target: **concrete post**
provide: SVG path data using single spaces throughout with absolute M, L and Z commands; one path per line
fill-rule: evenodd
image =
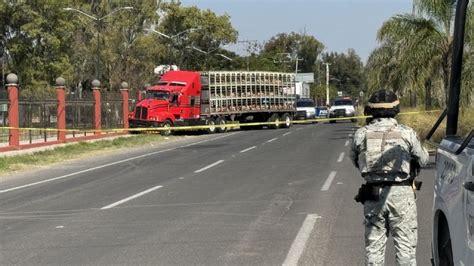
M 58 102 L 57 109 L 57 127 L 58 131 L 57 138 L 58 141 L 65 142 L 66 140 L 66 131 L 65 133 L 66 125 L 66 116 L 65 89 L 65 79 L 59 76 L 56 80 L 56 94 Z
M 129 127 L 128 117 L 129 113 L 129 87 L 127 82 L 122 82 L 121 85 L 121 90 L 120 88 L 123 104 L 122 102 L 123 116 L 123 125 L 124 129 L 128 129 Z
M 9 127 L 13 127 L 14 128 L 9 130 L 9 147 L 19 148 L 20 144 L 19 118 L 18 85 L 18 79 L 17 75 L 11 73 L 7 75 L 7 85 L 6 83 L 7 88 L 9 104 L 8 111 L 8 123 Z
M 95 106 L 94 111 L 95 109 L 94 123 L 94 127 L 96 130 L 93 135 L 101 135 L 100 128 L 101 130 L 101 102 L 100 81 L 96 80 L 93 80 L 92 83 L 93 96 L 95 101 Z

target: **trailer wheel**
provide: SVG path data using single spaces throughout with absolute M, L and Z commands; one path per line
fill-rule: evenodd
M 162 123 L 161 127 L 165 128 L 165 129 L 160 131 L 160 134 L 163 136 L 168 136 L 172 135 L 172 129 L 171 131 L 172 123 L 168 120 L 166 120 L 166 121 Z
M 281 118 L 282 121 L 284 121 L 284 124 L 281 124 L 281 127 L 284 128 L 290 128 L 291 126 L 291 118 L 289 114 L 287 113 L 285 113 Z
M 277 123 L 275 124 L 271 124 L 267 126 L 271 129 L 278 129 L 280 125 L 278 123 L 280 122 L 280 118 L 278 114 L 277 115 L 276 113 L 272 115 L 267 121 L 267 122 L 272 123 Z
M 216 132 L 219 133 L 225 133 L 227 131 L 227 127 L 224 125 L 226 125 L 226 121 L 224 117 L 218 117 L 216 120 L 215 124 L 217 125 Z
M 206 125 L 210 126 L 208 127 L 210 128 L 206 128 L 205 131 L 208 134 L 212 134 L 216 133 L 216 131 L 215 120 L 212 118 L 208 118 L 206 121 Z

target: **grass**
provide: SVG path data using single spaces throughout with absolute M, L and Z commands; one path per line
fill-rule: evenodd
M 111 140 L 102 140 L 94 142 L 81 142 L 60 147 L 50 150 L 41 151 L 31 154 L 6 157 L 0 157 L 0 173 L 3 173 L 31 168 L 33 166 L 40 166 L 72 159 L 82 158 L 88 156 L 105 152 L 125 148 L 136 147 L 161 142 L 166 139 L 162 136 L 154 134 L 141 134 L 129 137 L 121 137 Z M 415 129 L 418 133 L 421 139 L 424 140 L 427 134 L 438 118 L 441 112 L 430 113 L 426 113 L 421 110 L 417 110 L 406 108 L 402 108 L 402 112 L 408 112 L 421 111 L 418 114 L 400 115 L 396 118 L 399 122 Z M 465 136 L 474 128 L 474 108 L 469 108 L 460 113 L 458 129 L 458 135 Z M 445 134 L 446 124 L 445 119 L 433 136 L 432 141 L 439 142 Z M 365 120 L 359 119 L 359 125 L 365 125 Z M 175 136 L 170 138 L 180 138 Z
M 421 139 L 424 140 L 426 136 L 433 126 L 440 115 L 442 111 L 434 113 L 422 113 L 411 115 L 401 115 L 397 118 L 400 123 L 404 124 L 413 128 L 417 131 Z M 468 108 L 470 109 L 465 109 L 460 112 L 459 120 L 458 125 L 458 135 L 464 137 L 474 128 L 474 108 Z M 445 118 L 433 136 L 432 141 L 439 143 L 445 135 L 446 129 L 446 118 Z
M 46 165 L 72 159 L 87 157 L 110 151 L 126 148 L 136 147 L 161 142 L 166 138 L 155 134 L 141 134 L 128 137 L 121 137 L 110 140 L 101 140 L 93 142 L 80 142 L 59 147 L 49 150 L 41 151 L 30 154 L 20 155 L 8 157 L 0 157 L 0 173 L 5 173 L 13 171 L 22 170 L 36 166 Z M 180 138 L 178 137 L 167 137 L 170 139 Z
M 403 108 L 401 113 L 408 112 L 421 112 L 416 114 L 411 114 L 405 115 L 401 114 L 397 116 L 398 122 L 413 128 L 419 135 L 422 140 L 426 139 L 427 134 L 431 129 L 441 114 L 442 110 L 438 112 L 427 113 L 422 109 L 417 109 Z M 474 108 L 473 107 L 461 110 L 459 118 L 458 127 L 458 135 L 465 137 L 474 127 Z M 446 118 L 445 118 L 433 136 L 431 140 L 439 143 L 445 135 L 446 129 Z M 365 120 L 359 120 L 359 125 L 365 125 Z

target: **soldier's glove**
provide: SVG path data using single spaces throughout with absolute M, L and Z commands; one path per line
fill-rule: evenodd
M 414 180 L 412 184 L 413 189 L 419 191 L 421 190 L 422 183 L 424 182 L 420 181 L 416 181 Z

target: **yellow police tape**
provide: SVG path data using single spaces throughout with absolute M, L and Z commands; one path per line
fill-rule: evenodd
M 211 125 L 189 126 L 165 127 L 134 128 L 130 128 L 126 129 L 122 128 L 104 129 L 68 129 L 46 128 L 26 128 L 4 127 L 0 127 L 0 130 L 7 130 L 14 129 L 22 131 L 35 131 L 58 132 L 70 132 L 93 133 L 97 132 L 106 133 L 116 133 L 133 131 L 134 132 L 139 132 L 170 131 L 175 131 L 198 130 L 213 128 L 236 128 L 254 126 L 265 126 L 276 125 L 280 126 L 286 124 L 285 120 L 277 122 L 266 122 L 244 123 L 231 123 L 223 125 L 216 125 L 218 124 Z M 370 118 L 373 116 L 355 116 L 353 117 L 327 118 L 322 118 L 302 120 L 292 120 L 290 124 L 307 124 L 317 122 L 342 121 L 343 120 L 354 120 Z M 431 110 L 429 111 L 417 111 L 400 113 L 397 115 L 410 115 L 422 113 L 428 113 L 439 112 L 442 110 Z

